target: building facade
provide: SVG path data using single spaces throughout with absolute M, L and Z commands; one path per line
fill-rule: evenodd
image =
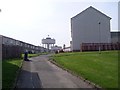
M 17 58 L 21 57 L 21 54 L 27 51 L 29 53 L 38 53 L 46 51 L 45 48 L 38 46 L 33 45 L 25 42 L 21 41 L 11 38 L 1 35 L 0 36 L 0 60 L 12 58 Z
M 62 47 L 60 46 L 54 45 L 56 46 L 52 46 L 51 49 L 52 52 L 58 51 L 58 52 L 62 50 Z
M 91 6 L 89 7 L 85 10 L 75 16 L 71 18 L 71 35 L 72 39 L 71 44 L 71 50 L 74 51 L 80 51 L 80 45 L 83 43 L 110 43 L 111 41 L 110 26 L 110 20 L 111 18 L 99 11 Z
M 120 43 L 119 38 L 120 40 L 120 32 L 111 32 L 111 42 L 114 43 Z

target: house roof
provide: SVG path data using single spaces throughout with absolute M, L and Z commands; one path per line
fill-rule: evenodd
M 110 19 L 112 18 L 108 16 L 103 13 L 95 8 L 91 6 L 89 7 L 78 14 L 73 17 L 71 18 L 73 18 L 83 13 L 89 9 L 91 8 L 103 15 L 109 19 Z

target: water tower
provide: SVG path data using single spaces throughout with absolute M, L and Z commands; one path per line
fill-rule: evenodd
M 55 39 L 51 39 L 48 34 L 48 37 L 46 39 L 42 39 L 42 41 L 43 47 L 47 48 L 47 50 L 51 49 L 51 47 L 53 47 L 55 43 Z

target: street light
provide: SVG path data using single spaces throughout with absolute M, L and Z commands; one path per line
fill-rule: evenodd
M 100 26 L 101 22 L 97 23 L 99 24 L 99 55 L 101 52 L 101 37 Z

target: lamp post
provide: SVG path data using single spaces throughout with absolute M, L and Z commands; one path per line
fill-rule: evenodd
M 101 22 L 97 23 L 99 24 L 99 55 L 101 52 L 101 37 L 100 26 Z

